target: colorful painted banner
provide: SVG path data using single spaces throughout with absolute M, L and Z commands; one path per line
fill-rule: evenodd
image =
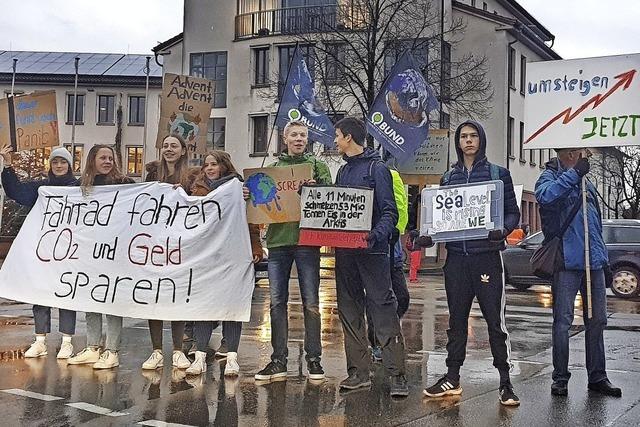
M 379 92 L 367 116 L 367 132 L 371 135 L 388 151 L 401 162 L 406 162 L 414 156 L 414 152 L 426 141 L 429 130 L 429 112 L 438 107 L 438 102 L 431 87 L 426 81 L 409 50 L 406 50 L 391 70 Z
M 301 164 L 292 166 L 245 169 L 243 172 L 245 181 L 245 186 L 249 190 L 250 198 L 247 204 L 247 215 L 249 223 L 256 224 L 268 224 L 275 223 L 296 222 L 300 220 L 300 196 L 298 192 L 301 185 L 313 178 L 312 164 Z
M 431 129 L 426 140 L 418 149 L 415 153 L 413 158 L 404 163 L 398 164 L 397 170 L 402 174 L 421 175 L 443 175 L 448 169 L 448 151 L 450 143 L 450 134 L 448 129 Z
M 316 96 L 315 85 L 312 79 L 300 49 L 296 47 L 291 63 L 287 81 L 283 89 L 282 98 L 280 102 L 279 114 L 276 118 L 276 126 L 283 129 L 289 121 L 303 121 L 308 127 L 308 133 L 309 141 L 318 142 L 330 148 L 334 148 L 335 131 L 332 123 Z
M 640 59 L 640 54 L 528 63 L 525 102 L 525 115 L 526 131 L 524 149 L 578 148 L 604 147 L 628 145 L 640 145 Z
M 366 238 L 371 228 L 373 205 L 373 189 L 352 188 L 333 186 L 302 186 L 301 203 L 300 235 L 299 244 L 311 246 L 326 246 L 346 248 L 367 248 Z
M 176 133 L 181 135 L 187 142 L 189 152 L 203 154 L 207 151 L 206 143 L 207 129 L 211 112 L 215 83 L 207 79 L 169 73 L 165 73 L 163 83 L 160 117 L 156 147 L 160 147 L 164 138 L 170 134 Z
M 96 312 L 135 318 L 173 320 L 225 320 L 248 321 L 254 284 L 254 271 L 241 182 L 235 178 L 204 197 L 187 196 L 182 189 L 174 190 L 170 184 L 150 183 L 94 187 L 86 196 L 79 187 L 40 187 L 38 200 L 20 230 L 0 271 L 0 297 L 22 302 L 85 312 Z
M 16 151 L 29 150 L 60 145 L 58 128 L 56 95 L 55 91 L 37 91 L 30 94 L 11 97 L 0 100 L 0 144 L 12 144 Z

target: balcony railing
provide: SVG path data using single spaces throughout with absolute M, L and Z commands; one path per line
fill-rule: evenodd
M 363 20 L 356 17 L 352 8 L 347 6 L 328 5 L 312 6 L 274 9 L 241 14 L 235 17 L 235 39 L 244 39 L 274 35 L 292 35 L 304 33 L 314 33 L 356 29 Z

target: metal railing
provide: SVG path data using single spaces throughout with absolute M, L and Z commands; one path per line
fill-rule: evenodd
M 315 33 L 357 29 L 358 25 L 362 22 L 362 18 L 357 18 L 352 7 L 335 5 L 323 5 L 319 6 L 310 6 L 274 9 L 241 14 L 235 17 L 235 39 L 244 39 L 274 35 L 292 35 L 304 33 Z

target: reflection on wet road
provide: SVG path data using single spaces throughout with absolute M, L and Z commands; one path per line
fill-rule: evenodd
M 206 375 L 194 378 L 186 376 L 184 372 L 167 366 L 156 371 L 143 371 L 139 368 L 151 350 L 146 321 L 126 319 L 118 370 L 97 371 L 87 366 L 70 366 L 54 358 L 60 338 L 54 334 L 49 340 L 49 358 L 23 359 L 22 350 L 31 342 L 33 325 L 27 305 L 0 303 L 0 351 L 0 419 L 3 425 L 171 425 L 265 425 L 281 427 L 289 425 L 349 425 L 362 426 L 412 423 L 438 425 L 509 425 L 535 419 L 538 403 L 542 402 L 560 414 L 573 410 L 571 404 L 561 409 L 548 395 L 551 330 L 551 295 L 548 288 L 536 287 L 524 292 L 508 291 L 507 321 L 512 343 L 514 367 L 513 381 L 523 400 L 522 408 L 506 410 L 497 403 L 497 373 L 491 363 L 487 331 L 478 306 L 474 303 L 469 324 L 468 356 L 462 371 L 464 396 L 456 398 L 429 400 L 423 398 L 422 389 L 445 372 L 444 363 L 448 315 L 444 289 L 441 277 L 422 277 L 419 283 L 411 286 L 411 306 L 402 322 L 406 343 L 408 376 L 411 392 L 407 400 L 390 399 L 384 371 L 379 365 L 373 365 L 372 388 L 344 394 L 338 391 L 338 383 L 345 375 L 341 325 L 338 318 L 335 289 L 330 270 L 325 270 L 321 287 L 323 364 L 327 377 L 325 381 L 307 381 L 303 350 L 304 327 L 301 302 L 296 282 L 292 281 L 289 323 L 289 359 L 287 380 L 268 384 L 256 384 L 252 376 L 267 363 L 271 352 L 268 286 L 265 280 L 256 288 L 253 300 L 251 322 L 245 325 L 239 352 L 240 378 L 230 379 L 223 377 L 224 360 L 210 359 Z M 636 323 L 640 304 L 609 297 L 609 311 Z M 85 345 L 84 325 L 82 321 L 73 343 L 77 350 Z M 575 335 L 581 332 L 581 302 L 577 299 Z M 607 421 L 618 404 L 634 405 L 620 401 L 605 404 Z M 639 372 L 624 373 L 630 380 L 637 381 Z M 217 329 L 211 344 L 215 348 L 221 336 Z M 588 417 L 596 407 L 579 409 Z M 538 389 L 545 391 L 541 399 L 535 394 Z M 171 343 L 168 328 L 164 342 Z M 581 364 L 580 355 L 571 363 Z M 543 425 L 547 422 L 524 424 Z

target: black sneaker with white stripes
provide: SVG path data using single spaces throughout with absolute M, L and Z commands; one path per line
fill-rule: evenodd
M 432 386 L 424 389 L 423 393 L 429 397 L 440 397 L 450 395 L 458 395 L 462 394 L 462 388 L 459 383 L 459 381 L 455 381 L 450 379 L 445 375 Z
M 516 394 L 514 393 L 513 388 L 511 384 L 508 384 L 500 386 L 499 391 L 499 400 L 502 405 L 511 406 L 516 406 L 520 405 L 520 401 Z

